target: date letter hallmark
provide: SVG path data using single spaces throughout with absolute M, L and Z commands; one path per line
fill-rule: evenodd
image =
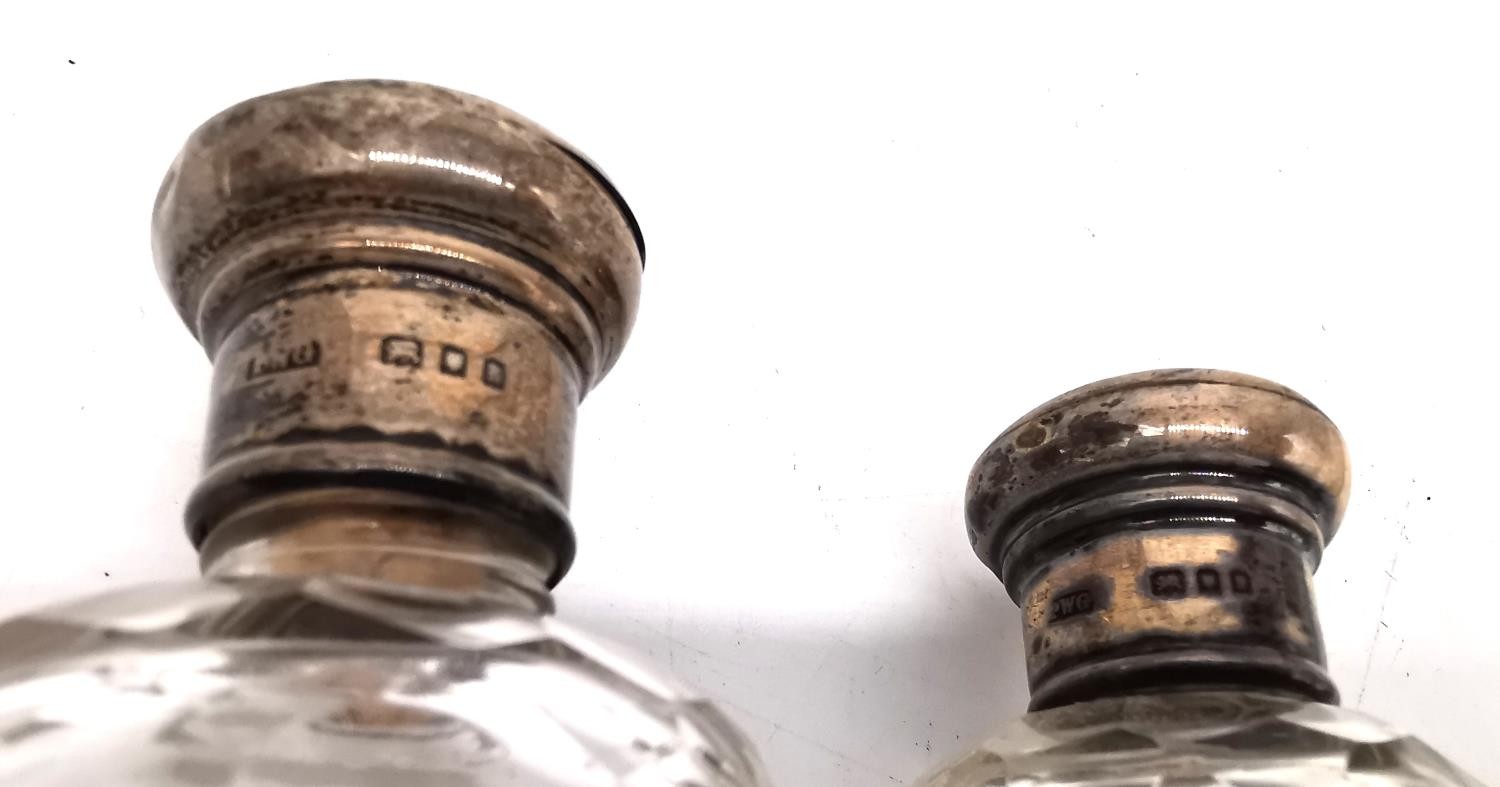
M 484 363 L 481 375 L 482 382 L 487 386 L 496 390 L 504 390 L 507 374 L 505 365 L 497 359 L 487 358 Z
M 274 353 L 264 357 L 251 357 L 247 362 L 245 369 L 245 378 L 247 382 L 263 377 L 317 366 L 321 361 L 321 345 L 316 339 L 281 353 Z

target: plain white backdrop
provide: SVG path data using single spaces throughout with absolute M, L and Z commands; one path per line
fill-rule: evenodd
M 1161 366 L 1218 366 L 1278 379 L 1319 403 L 1346 432 L 1358 476 L 1351 508 L 1316 580 L 1331 667 L 1348 703 L 1415 730 L 1487 782 L 1500 782 L 1500 632 L 1496 623 L 1496 303 L 1493 269 L 1500 256 L 1500 16 L 1486 3 L 1030 4 L 1026 5 L 422 3 L 22 4 L 0 20 L 0 403 L 3 420 L 0 614 L 80 594 L 195 573 L 179 510 L 195 476 L 210 367 L 160 291 L 149 252 L 148 219 L 158 182 L 187 132 L 217 110 L 246 97 L 315 80 L 375 76 L 431 81 L 497 100 L 545 124 L 602 165 L 643 224 L 649 254 L 640 318 L 620 365 L 581 408 L 573 510 L 582 552 L 558 595 L 563 617 L 624 642 L 714 696 L 744 725 L 786 787 L 903 785 L 1024 709 L 1018 612 L 967 547 L 960 513 L 968 465 L 999 430 L 1042 400 L 1099 377 Z

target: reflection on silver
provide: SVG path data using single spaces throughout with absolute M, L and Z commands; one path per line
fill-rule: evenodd
M 468 262 L 477 262 L 476 258 L 454 250 L 425 243 L 363 239 L 363 246 L 367 248 L 393 249 L 418 252 L 455 259 Z
M 1138 425 L 1136 432 L 1142 436 L 1154 437 L 1166 434 L 1192 433 L 1215 434 L 1244 436 L 1249 434 L 1248 428 L 1219 424 L 1213 424 L 1192 423 L 1190 424 L 1170 424 L 1162 426 L 1144 424 Z
M 1169 495 L 1166 499 L 1172 501 L 1195 501 L 1208 502 L 1235 503 L 1239 502 L 1239 497 L 1234 495 L 1218 494 L 1190 494 L 1188 495 Z
M 388 151 L 370 150 L 367 154 L 367 160 L 378 163 L 393 163 L 426 167 L 446 170 L 462 175 L 479 179 L 513 191 L 517 185 L 497 174 L 484 169 L 440 158 Z

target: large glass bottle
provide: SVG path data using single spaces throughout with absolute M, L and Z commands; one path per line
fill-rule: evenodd
M 133 589 L 47 609 L 0 624 L 0 784 L 10 787 L 359 785 L 363 787 L 747 787 L 764 784 L 759 765 L 741 737 L 709 704 L 553 620 L 549 589 L 567 570 L 574 542 L 566 511 L 575 407 L 618 357 L 635 313 L 643 253 L 635 222 L 619 196 L 588 162 L 527 120 L 473 96 L 406 82 L 345 82 L 311 86 L 254 99 L 216 116 L 193 134 L 163 183 L 152 222 L 159 269 L 182 315 L 215 363 L 205 474 L 187 508 L 189 534 L 201 551 L 205 581 Z
M 1475 781 L 1421 742 L 1369 716 L 1337 706 L 1313 603 L 1310 577 L 1344 510 L 1349 488 L 1349 468 L 1341 435 L 1323 413 L 1295 392 L 1259 378 L 1219 371 L 1165 370 L 1109 379 L 1072 391 L 1036 409 L 1003 432 L 980 457 L 970 478 L 966 514 L 976 553 L 998 576 L 1021 607 L 1032 711 L 923 783 L 929 787 L 997 787 L 1001 785 L 1475 785 Z

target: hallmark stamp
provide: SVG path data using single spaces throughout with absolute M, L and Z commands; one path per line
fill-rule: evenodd
M 467 351 L 452 345 L 443 345 L 439 362 L 439 369 L 442 373 L 452 376 L 462 377 L 466 376 L 468 365 Z
M 1153 570 L 1149 576 L 1149 584 L 1152 595 L 1161 598 L 1181 598 L 1187 596 L 1187 583 L 1185 571 L 1177 568 Z
M 423 360 L 423 343 L 414 337 L 393 335 L 385 337 L 381 342 L 380 359 L 382 363 L 400 368 L 420 368 Z
M 485 358 L 481 373 L 481 381 L 487 386 L 496 390 L 504 390 L 507 374 L 504 363 L 495 358 Z
M 251 357 L 246 364 L 246 380 L 248 381 L 267 376 L 316 366 L 320 364 L 322 352 L 320 342 L 313 340 L 281 353 L 273 353 L 263 357 Z
M 1095 608 L 1095 601 L 1093 593 L 1086 588 L 1070 592 L 1052 599 L 1049 608 L 1049 622 L 1053 623 L 1093 612 Z
M 1194 567 L 1169 567 L 1152 569 L 1146 576 L 1146 586 L 1151 596 L 1162 599 L 1172 600 L 1190 597 L 1222 597 L 1228 594 L 1241 596 L 1253 594 L 1252 578 L 1249 572 L 1240 568 L 1226 568 L 1214 565 L 1201 565 Z

